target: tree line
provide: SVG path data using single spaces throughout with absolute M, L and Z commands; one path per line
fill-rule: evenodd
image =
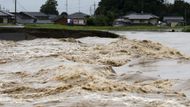
M 141 13 L 142 11 L 145 13 L 151 13 L 156 15 L 160 17 L 161 21 L 164 15 L 165 16 L 183 16 L 188 25 L 189 23 L 190 25 L 190 3 L 186 2 L 183 0 L 175 0 L 174 3 L 171 3 L 166 0 L 101 0 L 95 14 L 95 18 L 93 19 L 97 19 L 99 20 L 101 16 L 101 21 L 99 22 L 102 22 L 101 25 L 111 25 L 114 19 L 127 14 L 133 12 Z M 101 23 L 96 23 L 99 24 Z M 94 24 L 96 24 L 95 22 Z
M 89 18 L 88 20 L 88 24 L 91 25 L 101 25 L 103 26 L 108 25 L 112 25 L 114 19 L 118 18 L 132 12 L 142 13 L 141 12 L 154 14 L 160 17 L 161 21 L 164 15 L 165 16 L 182 16 L 184 17 L 187 24 L 190 24 L 190 3 L 187 2 L 183 0 L 175 0 L 174 3 L 171 3 L 166 0 L 101 0 L 99 3 L 97 10 L 96 8 L 95 14 L 94 16 Z M 58 15 L 59 13 L 57 9 L 58 4 L 56 0 L 47 0 L 45 4 L 42 5 L 40 11 L 47 14 L 53 14 Z

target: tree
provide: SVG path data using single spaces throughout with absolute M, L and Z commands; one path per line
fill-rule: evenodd
M 101 0 L 101 3 L 100 1 L 99 6 L 96 11 L 96 16 L 104 16 L 108 17 L 104 19 L 110 19 L 107 21 L 109 21 L 108 25 L 111 25 L 114 19 L 127 14 L 128 13 L 132 12 L 136 12 L 141 13 L 142 11 L 146 13 L 151 13 L 160 16 L 160 14 L 164 14 L 162 12 L 166 11 L 160 11 L 164 9 L 164 0 Z
M 46 3 L 41 6 L 40 12 L 42 12 L 46 14 L 51 14 L 58 15 L 59 13 L 57 9 L 58 4 L 56 0 L 47 0 Z
M 168 0 L 101 0 L 95 13 L 96 15 L 94 16 L 98 16 L 105 17 L 103 18 L 107 20 L 103 22 L 109 22 L 106 24 L 110 25 L 113 21 L 115 19 L 125 15 L 129 13 L 134 12 L 141 13 L 142 11 L 145 13 L 151 13 L 156 15 L 160 17 L 161 18 L 164 16 L 183 16 L 187 21 L 190 25 L 190 5 L 189 3 L 184 1 L 185 0 L 175 0 L 175 2 L 173 4 L 167 1 L 170 1 Z
M 142 11 L 150 13 L 157 14 L 155 15 L 159 14 L 161 9 L 163 8 L 164 4 L 164 0 L 101 0 L 101 3 L 100 1 L 99 6 L 96 12 L 96 14 L 101 15 L 106 15 L 110 13 L 110 12 L 114 12 L 115 15 L 118 16 L 124 15 L 128 13 L 129 12 L 138 12 L 140 13 Z

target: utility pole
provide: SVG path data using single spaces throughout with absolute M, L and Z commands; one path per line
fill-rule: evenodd
M 92 7 L 90 5 L 90 11 L 89 9 L 90 15 L 91 17 L 92 15 Z
M 66 11 L 68 14 L 68 0 L 66 0 Z
M 94 8 L 94 14 L 95 16 L 96 6 L 96 2 L 94 0 L 94 6 L 93 4 Z
M 79 1 L 79 13 L 80 11 L 80 0 Z
M 17 0 L 15 0 L 15 25 L 17 22 L 17 15 L 16 17 L 17 11 Z

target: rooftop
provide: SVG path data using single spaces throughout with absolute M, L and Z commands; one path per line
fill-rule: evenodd
M 158 19 L 159 17 L 155 15 L 151 14 L 145 14 L 141 13 L 143 14 L 139 13 L 134 13 L 124 16 L 124 18 L 133 19 L 150 19 L 154 18 Z
M 21 12 L 31 17 L 35 18 L 36 17 L 40 17 L 38 16 L 43 17 L 47 17 L 49 16 L 44 13 L 40 12 Z
M 81 12 L 77 12 L 75 13 L 74 13 L 68 16 L 68 18 L 84 18 L 88 16 L 90 16 L 86 14 Z
M 14 15 L 6 11 L 0 10 L 0 16 L 14 16 Z
M 184 17 L 180 16 L 167 16 L 162 19 L 164 20 L 184 20 Z

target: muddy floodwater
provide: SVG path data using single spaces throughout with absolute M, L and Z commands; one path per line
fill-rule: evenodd
M 55 39 L 51 38 L 45 39 L 40 39 L 17 41 L 10 41 L 0 40 L 0 106 L 5 107 L 88 107 L 190 107 L 190 50 L 188 46 L 190 45 L 190 35 L 187 33 L 177 33 L 145 32 L 113 32 L 122 36 L 119 38 L 110 38 L 88 37 L 76 39 L 70 38 Z
M 173 79 L 190 79 L 190 71 L 189 73 L 190 67 L 189 62 L 182 62 L 175 60 L 163 60 L 159 61 L 151 61 L 148 63 L 150 61 L 145 61 L 146 63 L 141 65 L 138 65 L 135 67 L 128 68 L 128 69 L 133 70 L 141 71 L 147 74 L 150 74 L 155 76 L 159 76 L 164 78 Z M 190 35 L 189 33 L 177 32 L 126 32 L 121 31 L 115 33 L 118 34 L 122 36 L 124 36 L 130 39 L 146 40 L 150 40 L 159 42 L 170 47 L 180 50 L 183 53 L 187 55 L 190 55 L 190 47 L 187 46 L 190 46 Z M 125 70 L 125 66 L 124 68 L 120 69 L 121 70 Z
M 190 54 L 190 47 L 187 46 L 190 46 L 190 33 L 178 32 L 139 32 L 133 31 L 129 32 L 123 31 L 116 31 L 118 32 L 113 32 L 122 36 L 128 37 L 130 39 L 135 39 L 142 40 L 146 39 L 159 42 L 163 44 L 177 49 L 187 54 Z

